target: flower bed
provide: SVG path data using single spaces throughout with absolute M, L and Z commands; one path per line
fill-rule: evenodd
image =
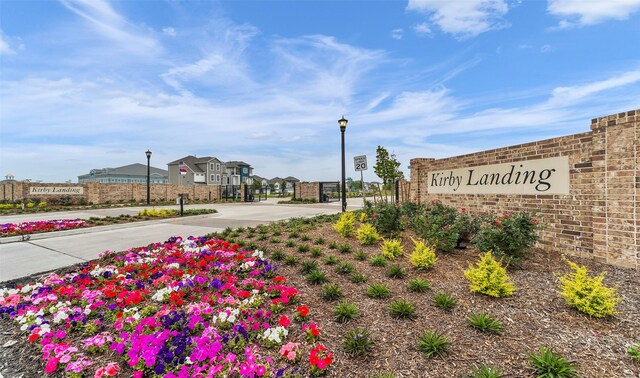
M 149 376 L 180 377 L 228 375 L 246 377 L 323 375 L 332 361 L 332 353 L 321 344 L 313 342 L 283 344 L 287 339 L 317 340 L 319 330 L 316 324 L 306 323 L 309 312 L 308 306 L 297 306 L 299 291 L 276 273 L 277 268 L 265 261 L 260 251 L 249 252 L 219 239 L 175 237 L 166 242 L 128 250 L 124 254 L 107 253 L 98 260 L 86 264 L 78 271 L 61 276 L 52 274 L 36 283 L 12 289 L 0 289 L 0 317 L 8 316 L 19 324 L 22 331 L 28 333 L 28 341 L 40 345 L 46 373 L 63 373 L 71 377 L 87 376 L 102 377 L 119 375 L 138 377 Z M 307 356 L 304 364 L 297 364 L 303 355 Z
M 30 234 L 64 230 L 87 227 L 90 225 L 81 219 L 63 219 L 61 220 L 53 220 L 41 221 L 23 222 L 16 224 L 12 223 L 0 224 L 0 237 L 6 237 L 18 235 Z

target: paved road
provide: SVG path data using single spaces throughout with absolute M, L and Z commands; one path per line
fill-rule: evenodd
M 97 258 L 100 253 L 106 250 L 119 251 L 133 247 L 147 245 L 153 242 L 164 241 L 173 236 L 199 236 L 222 230 L 227 227 L 246 227 L 294 217 L 308 217 L 324 214 L 332 214 L 340 212 L 340 203 L 336 202 L 325 204 L 299 205 L 276 205 L 277 199 L 256 203 L 236 203 L 205 205 L 190 205 L 186 208 L 214 208 L 218 210 L 216 214 L 133 223 L 122 225 L 105 226 L 33 235 L 30 241 L 16 242 L 0 244 L 0 282 L 48 271 Z M 0 223 L 17 222 L 31 220 L 78 218 L 125 214 L 136 214 L 141 208 L 116 208 L 107 209 L 20 215 L 0 217 Z M 348 199 L 348 209 L 356 209 L 362 206 L 362 199 Z

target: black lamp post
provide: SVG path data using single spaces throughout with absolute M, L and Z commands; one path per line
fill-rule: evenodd
M 150 203 L 150 158 L 152 154 L 153 153 L 149 150 L 148 149 L 145 153 L 147 158 L 147 204 L 149 207 Z
M 342 212 L 346 211 L 347 204 L 346 197 L 345 169 L 345 132 L 348 120 L 343 117 L 338 121 L 340 127 L 341 135 L 341 155 L 342 171 L 341 190 Z

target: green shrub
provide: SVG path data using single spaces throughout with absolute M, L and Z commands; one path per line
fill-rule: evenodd
M 303 244 L 299 245 L 298 246 L 298 251 L 302 253 L 305 253 L 309 251 L 310 249 L 311 248 L 307 245 Z
M 421 293 L 425 292 L 430 289 L 430 285 L 428 281 L 418 278 L 414 279 L 410 279 L 408 286 L 410 291 L 415 292 Z
M 323 286 L 321 294 L 322 299 L 326 300 L 327 301 L 333 301 L 338 299 L 342 297 L 343 295 L 342 289 L 336 284 L 334 284 L 330 283 Z
M 502 297 L 510 295 L 515 291 L 515 285 L 510 282 L 505 268 L 503 268 L 499 262 L 495 260 L 490 251 L 480 255 L 480 260 L 477 262 L 476 267 L 469 266 L 469 269 L 464 271 L 464 275 L 470 282 L 470 291 L 479 293 L 494 297 Z
M 380 256 L 375 256 L 370 259 L 370 263 L 372 266 L 379 267 L 384 267 L 386 266 L 388 262 L 386 258 L 384 256 L 378 255 Z
M 310 255 L 315 258 L 323 255 L 322 250 L 321 248 L 315 247 L 311 249 Z
M 321 245 L 325 243 L 325 239 L 321 237 L 318 237 L 318 238 L 314 240 L 314 244 L 319 245 Z
M 577 367 L 566 359 L 556 355 L 552 349 L 543 346 L 540 348 L 539 353 L 530 353 L 528 357 L 531 363 L 531 369 L 536 373 L 538 378 L 567 378 L 578 377 Z
M 279 250 L 274 250 L 271 256 L 271 258 L 277 261 L 283 260 L 285 257 L 286 256 L 284 252 L 283 251 L 278 249 Z
M 443 357 L 449 350 L 451 345 L 449 340 L 444 336 L 435 331 L 427 331 L 418 339 L 418 348 L 423 354 L 429 358 L 436 356 Z
M 362 283 L 367 281 L 367 276 L 361 273 L 355 272 L 350 277 L 350 281 L 354 283 Z
M 291 248 L 295 247 L 296 245 L 294 241 L 292 240 L 288 240 L 285 244 L 286 247 Z
M 380 373 L 376 373 L 372 376 L 369 378 L 395 378 L 395 374 L 392 372 L 378 372 Z
M 367 254 L 363 251 L 359 251 L 354 254 L 354 259 L 358 261 L 362 261 L 366 260 L 367 256 Z
M 635 361 L 639 363 L 640 363 L 640 342 L 631 345 L 631 347 L 627 350 L 627 354 Z
M 498 369 L 490 367 L 484 364 L 480 364 L 480 366 L 472 368 L 470 378 L 502 378 L 502 373 Z
M 415 214 L 411 219 L 411 224 L 414 231 L 419 237 L 427 241 L 440 251 L 450 251 L 454 249 L 459 236 L 457 228 L 455 227 L 457 215 L 457 209 L 443 204 L 439 201 L 434 201 L 424 206 L 423 209 Z
M 334 265 L 338 263 L 339 261 L 339 259 L 335 256 L 327 256 L 325 259 L 325 264 L 328 265 Z
M 389 304 L 389 310 L 392 316 L 392 317 L 402 319 L 411 319 L 415 317 L 415 308 L 416 310 L 415 304 L 405 299 L 399 299 Z
M 401 240 L 397 239 L 393 239 L 389 240 L 383 239 L 382 250 L 382 255 L 386 258 L 391 260 L 397 258 L 403 254 L 403 248 L 401 242 Z
M 343 253 L 347 253 L 351 252 L 351 248 L 352 249 L 350 245 L 345 243 L 346 244 L 339 244 L 337 248 L 339 252 Z
M 300 238 L 301 241 L 306 242 L 311 240 L 311 238 L 307 235 L 302 235 Z
M 352 263 L 346 262 L 341 262 L 343 263 L 339 263 L 335 270 L 337 274 L 345 275 L 350 274 L 355 270 L 355 268 Z
M 370 245 L 374 244 L 379 241 L 380 237 L 374 226 L 368 223 L 364 223 L 358 228 L 357 233 L 357 238 L 361 245 Z
M 401 214 L 401 208 L 393 203 L 379 202 L 374 206 L 370 201 L 366 201 L 364 209 L 368 219 L 380 233 L 388 237 L 393 237 L 402 231 Z
M 569 305 L 588 315 L 599 318 L 616 314 L 615 308 L 622 299 L 616 295 L 616 289 L 604 286 L 603 281 L 606 272 L 594 277 L 589 277 L 589 273 L 586 267 L 578 265 L 566 259 L 565 259 L 574 272 L 559 277 L 561 294 Z
M 343 301 L 337 305 L 334 311 L 335 320 L 339 323 L 345 323 L 359 316 L 359 312 L 355 304 L 351 303 L 347 301 Z
M 345 333 L 343 341 L 343 345 L 347 354 L 354 356 L 355 355 L 367 355 L 371 350 L 374 344 L 374 342 L 369 331 L 365 328 L 356 328 Z
M 484 312 L 477 313 L 473 312 L 469 314 L 468 319 L 470 326 L 479 331 L 483 333 L 489 333 L 502 334 L 503 325 L 501 321 L 496 320 L 488 314 Z
M 342 237 L 348 237 L 353 236 L 354 230 L 355 216 L 353 212 L 344 212 L 340 218 L 333 226 L 334 230 Z
M 324 271 L 317 269 L 319 270 L 314 270 L 308 273 L 305 277 L 305 278 L 310 284 L 314 285 L 318 285 L 324 283 L 328 281 L 328 279 Z
M 390 266 L 387 270 L 386 275 L 391 278 L 397 279 L 401 279 L 406 277 L 407 274 L 404 268 L 403 268 L 399 265 L 395 264 Z
M 47 204 L 46 202 L 41 202 L 39 203 L 38 204 L 38 208 L 44 208 L 48 205 Z
M 298 261 L 298 257 L 297 257 L 293 255 L 287 255 L 284 259 L 284 264 L 290 266 L 292 266 L 297 265 Z
M 303 261 L 302 265 L 300 270 L 302 274 L 307 274 L 314 270 L 318 270 L 319 266 L 317 262 L 315 261 Z
M 526 257 L 529 249 L 534 246 L 538 239 L 537 230 L 541 228 L 537 219 L 533 218 L 531 214 L 524 212 L 518 212 L 510 215 L 506 214 L 498 218 L 487 218 L 482 225 L 473 239 L 472 242 L 478 250 L 485 251 L 492 251 L 499 257 L 507 259 L 507 262 L 518 262 Z
M 454 225 L 457 231 L 459 236 L 459 240 L 470 241 L 473 236 L 477 233 L 481 225 L 481 218 L 477 216 L 472 215 L 463 207 L 457 214 Z
M 299 233 L 297 231 L 293 231 L 289 233 L 288 238 L 291 239 L 295 239 L 299 237 Z
M 273 244 L 276 244 L 281 242 L 281 240 L 280 239 L 276 237 L 273 237 L 269 239 L 269 242 Z
M 337 243 L 335 241 L 331 241 L 333 242 L 330 242 L 328 246 L 330 250 L 331 249 L 337 249 Z
M 390 296 L 390 292 L 388 288 L 383 284 L 378 283 L 374 283 L 370 285 L 369 286 L 366 291 L 367 296 L 368 296 L 375 299 L 382 299 L 386 298 Z
M 434 295 L 434 304 L 438 307 L 447 310 L 451 309 L 455 306 L 457 301 L 456 298 L 446 293 L 439 292 Z
M 435 248 L 428 246 L 421 240 L 416 241 L 416 240 L 412 238 L 415 248 L 410 257 L 410 261 L 413 266 L 420 270 L 424 270 L 430 268 L 435 264 L 436 260 Z

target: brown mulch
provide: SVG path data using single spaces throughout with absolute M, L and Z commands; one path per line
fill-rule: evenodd
M 472 368 L 483 363 L 500 369 L 505 377 L 533 377 L 527 355 L 543 346 L 551 347 L 560 355 L 576 363 L 582 377 L 592 378 L 609 377 L 640 378 L 640 364 L 634 362 L 625 352 L 632 342 L 640 342 L 640 272 L 597 263 L 587 259 L 570 257 L 572 261 L 588 267 L 593 275 L 607 270 L 605 285 L 618 287 L 618 293 L 623 299 L 617 309 L 620 313 L 613 317 L 602 319 L 591 318 L 568 307 L 558 292 L 556 275 L 568 272 L 568 267 L 559 254 L 536 250 L 520 269 L 510 269 L 509 274 L 518 289 L 513 296 L 497 299 L 471 293 L 462 271 L 477 259 L 477 251 L 471 248 L 438 254 L 438 260 L 432 269 L 423 272 L 413 269 L 407 257 L 414 247 L 407 232 L 404 239 L 405 256 L 395 260 L 409 273 L 405 279 L 386 278 L 386 268 L 370 266 L 368 258 L 380 254 L 380 246 L 360 246 L 355 238 L 341 239 L 332 229 L 330 223 L 300 234 L 312 237 L 304 243 L 297 237 L 295 247 L 286 248 L 287 232 L 282 233 L 279 244 L 253 241 L 263 245 L 270 251 L 280 249 L 299 258 L 298 266 L 289 266 L 274 261 L 279 267 L 278 273 L 287 277 L 290 283 L 303 292 L 301 303 L 311 306 L 310 320 L 319 324 L 322 330 L 321 342 L 336 354 L 327 377 L 373 377 L 376 373 L 393 372 L 396 377 L 467 377 Z M 0 324 L 0 373 L 6 377 L 43 377 L 44 364 L 36 347 L 28 343 L 12 321 L 2 320 Z M 345 299 L 356 304 L 360 313 L 360 317 L 345 324 L 336 323 L 332 312 L 338 302 L 326 302 L 320 298 L 322 285 L 310 285 L 299 271 L 301 262 L 313 259 L 308 252 L 299 252 L 297 246 L 303 243 L 316 248 L 312 241 L 321 236 L 327 240 L 322 246 L 323 256 L 315 259 L 327 274 L 330 282 L 338 284 L 343 290 Z M 342 344 L 344 332 L 357 327 L 369 328 L 375 343 L 373 350 L 367 357 L 351 357 L 345 353 Z M 452 347 L 445 357 L 427 358 L 417 350 L 417 340 L 425 330 L 438 331 L 450 339 Z M 503 335 L 485 335 L 469 327 L 466 318 L 471 311 L 485 311 L 504 323 Z M 347 276 L 336 274 L 334 265 L 325 265 L 324 259 L 331 255 L 352 263 L 358 271 L 369 277 L 366 283 L 352 283 Z M 398 298 L 408 299 L 417 306 L 416 317 L 412 320 L 399 320 L 390 316 L 387 305 Z M 433 303 L 433 295 L 439 292 L 444 292 L 457 297 L 457 306 L 448 311 L 437 308 Z M 364 293 L 370 283 L 383 283 L 391 290 L 391 296 L 384 300 L 371 299 Z M 424 293 L 411 293 L 406 286 L 411 278 L 423 278 L 431 284 L 431 290 Z M 350 244 L 353 252 L 342 253 L 327 246 L 331 241 Z M 361 249 L 369 256 L 366 261 L 356 261 L 353 254 Z M 20 283 L 33 281 L 35 277 L 22 279 Z M 6 347 L 13 340 L 19 342 Z

